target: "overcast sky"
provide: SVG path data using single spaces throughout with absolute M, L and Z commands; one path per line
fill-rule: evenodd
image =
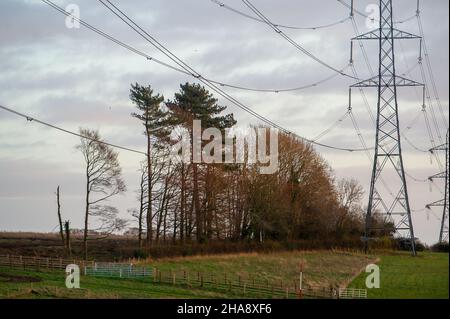
M 167 99 L 171 99 L 181 83 L 195 79 L 159 65 L 129 51 L 84 28 L 67 28 L 65 17 L 39 0 L 0 0 L 0 104 L 74 131 L 80 126 L 96 129 L 110 142 L 145 151 L 145 141 L 140 123 L 130 117 L 133 107 L 128 98 L 130 83 L 150 84 Z M 114 0 L 116 4 L 153 36 L 206 78 L 235 85 L 261 89 L 280 89 L 304 86 L 328 78 L 333 72 L 301 53 L 267 26 L 227 10 L 210 0 Z M 0 231 L 52 231 L 57 224 L 54 192 L 57 185 L 61 185 L 63 218 L 72 220 L 72 227 L 81 227 L 83 215 L 83 159 L 74 147 L 78 142 L 77 138 L 25 120 L 0 110 Z M 313 138 L 329 127 L 346 112 L 348 104 L 348 88 L 354 81 L 349 78 L 338 76 L 316 87 L 288 93 L 257 93 L 225 88 L 227 92 L 259 113 L 288 129 L 308 138 Z M 443 121 L 436 101 L 433 108 L 444 139 L 448 115 L 449 21 L 447 0 L 421 0 L 423 28 L 438 92 L 447 118 Z M 326 25 L 347 18 L 350 10 L 335 0 L 252 0 L 254 4 L 275 23 L 305 27 Z M 321 59 L 339 69 L 348 64 L 350 40 L 355 34 L 350 20 L 332 27 L 314 30 L 284 30 L 287 34 Z M 62 8 L 75 3 L 80 9 L 81 19 L 148 54 L 165 62 L 171 62 L 141 38 L 97 1 L 89 0 L 54 0 Z M 441 210 L 437 209 L 428 214 L 423 209 L 425 204 L 441 198 L 440 190 L 408 178 L 411 202 L 416 235 L 429 244 L 438 240 Z M 421 109 L 421 92 L 413 89 L 400 89 L 399 94 L 400 123 L 408 139 L 418 148 L 429 149 L 430 143 Z M 318 147 L 317 151 L 328 161 L 338 177 L 355 178 L 367 189 L 370 181 L 371 164 L 366 154 L 332 151 Z M 138 170 L 141 155 L 120 151 L 120 159 L 129 191 L 111 202 L 121 210 L 122 217 L 127 217 L 127 209 L 136 206 L 135 191 L 138 187 Z M 440 171 L 435 159 L 431 161 L 429 154 L 417 150 L 404 140 L 404 155 L 407 173 L 419 180 Z M 416 67 L 419 45 L 417 40 L 409 40 L 396 46 L 398 74 L 414 69 L 407 76 L 422 83 L 420 68 Z M 362 147 L 349 118 L 319 141 L 348 149 Z M 367 143 L 371 148 L 374 143 L 374 126 L 359 92 L 354 92 L 353 111 Z M 415 15 L 415 0 L 394 0 L 394 20 L 401 21 Z M 241 125 L 258 124 L 257 120 L 227 101 L 220 99 Z M 359 48 L 354 46 L 355 66 L 361 78 L 370 78 L 370 73 Z M 364 43 L 372 68 L 377 70 L 377 45 L 376 41 Z M 411 33 L 419 33 L 417 19 L 411 19 L 395 26 Z M 225 4 L 252 15 L 240 0 L 221 0 Z M 360 33 L 368 32 L 365 19 L 357 14 L 355 18 Z M 367 89 L 366 93 L 372 110 L 376 110 L 376 92 Z M 358 10 L 364 12 L 367 6 L 378 1 L 355 1 Z

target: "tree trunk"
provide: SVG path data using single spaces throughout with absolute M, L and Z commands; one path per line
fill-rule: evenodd
M 193 221 L 194 205 L 194 200 L 192 196 L 192 198 L 189 213 L 187 226 L 187 230 L 186 233 L 188 238 L 191 239 L 192 237 L 193 225 L 194 225 Z
M 140 206 L 138 218 L 138 235 L 139 249 L 142 249 L 142 226 L 143 218 L 144 202 L 143 204 L 144 198 L 144 193 L 142 187 L 141 189 L 140 202 Z
M 140 204 L 138 218 L 138 237 L 139 249 L 142 249 L 143 245 L 143 240 L 142 236 L 143 230 L 143 220 L 145 205 L 145 172 L 143 168 L 140 169 L 142 169 L 141 173 L 140 188 L 140 198 L 139 196 Z
M 185 203 L 186 205 L 185 196 L 185 164 L 181 162 L 181 190 L 180 217 L 180 241 L 184 243 L 184 230 L 185 224 L 184 226 L 185 220 Z
M 193 196 L 194 210 L 196 221 L 196 238 L 198 242 L 202 241 L 203 235 L 203 221 L 200 210 L 200 203 L 198 185 L 198 168 L 197 163 L 193 163 Z
M 71 247 L 70 230 L 70 222 L 68 221 L 66 221 L 64 225 L 66 237 L 66 245 L 68 253 L 68 256 L 71 257 Z
M 176 242 L 177 233 L 178 229 L 178 209 L 177 205 L 174 210 L 173 230 L 173 232 L 172 241 L 174 245 Z
M 60 186 L 58 186 L 56 196 L 57 194 L 57 210 L 59 225 L 60 230 L 60 234 L 63 246 L 67 248 L 65 242 L 64 234 L 63 229 L 63 225 L 61 215 L 60 195 Z
M 152 183 L 151 174 L 152 170 L 151 163 L 151 144 L 150 133 L 148 129 L 148 121 L 146 122 L 147 136 L 147 162 L 148 170 L 147 168 L 148 180 L 148 191 L 147 216 L 146 220 L 147 226 L 147 245 L 150 246 L 152 245 L 153 234 L 152 223 L 153 218 L 152 213 Z
M 84 231 L 83 242 L 84 258 L 85 262 L 88 258 L 88 247 L 87 243 L 88 235 L 88 228 L 89 208 L 89 198 L 90 194 L 89 187 L 89 180 L 87 184 L 87 185 L 85 209 L 85 214 Z

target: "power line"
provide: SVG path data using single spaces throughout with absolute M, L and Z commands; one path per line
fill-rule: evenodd
M 371 19 L 371 21 L 375 22 L 379 22 L 379 20 L 378 19 L 374 19 L 368 15 L 358 10 L 353 6 L 350 4 L 349 4 L 342 0 L 337 0 L 339 3 L 348 8 L 352 10 L 352 13 L 355 13 L 367 19 Z M 394 21 L 393 23 L 396 24 L 402 24 L 408 22 L 412 20 L 416 17 L 416 14 L 413 15 L 408 17 L 401 20 Z
M 355 77 L 344 72 L 344 68 L 338 69 L 332 66 L 326 62 L 316 56 L 304 48 L 302 46 L 287 35 L 278 27 L 273 23 L 263 14 L 248 0 L 242 0 L 243 3 L 251 10 L 270 27 L 283 38 L 301 52 L 315 61 L 327 68 L 332 70 L 337 73 L 355 80 L 360 80 L 355 78 Z
M 448 123 L 445 116 L 437 87 L 431 62 L 427 45 L 420 14 L 420 9 L 418 9 L 417 14 L 417 20 L 419 28 L 419 31 L 422 38 L 422 44 L 425 58 L 432 86 L 433 92 L 441 114 L 441 118 L 444 124 L 444 128 L 448 128 Z
M 64 15 L 72 18 L 87 28 L 103 37 L 128 50 L 138 55 L 147 59 L 147 61 L 153 62 L 177 72 L 190 76 L 193 74 L 180 68 L 175 67 L 143 52 L 130 45 L 123 42 L 88 23 L 79 18 L 74 16 L 49 0 L 40 0 L 43 2 Z M 313 83 L 290 88 L 273 88 L 267 89 L 253 88 L 240 85 L 231 84 L 216 80 L 210 79 L 206 79 L 215 84 L 225 87 L 247 91 L 266 93 L 278 93 L 300 91 L 319 86 L 333 79 L 339 75 L 333 72 L 333 74 Z
M 291 135 L 299 139 L 312 144 L 334 150 L 353 152 L 366 151 L 363 149 L 342 148 L 312 141 L 290 131 L 268 119 L 258 113 L 236 99 L 221 89 L 216 85 L 210 81 L 204 78 L 196 71 L 188 65 L 168 49 L 141 27 L 110 1 L 106 0 L 107 4 L 103 0 L 98 0 L 102 4 L 121 20 L 142 37 L 158 50 L 168 57 L 180 67 L 197 79 L 206 86 L 227 100 L 263 122 L 273 127 L 278 129 L 286 134 Z
M 351 107 L 349 107 L 349 113 L 353 126 L 362 146 L 367 150 L 365 153 L 370 163 L 372 163 L 373 162 L 372 157 L 367 146 L 367 144 L 362 133 L 358 124 L 358 122 L 353 112 Z M 380 180 L 387 192 L 393 197 L 395 197 L 389 186 L 381 176 Z M 383 204 L 384 206 L 384 201 Z
M 351 111 L 346 111 L 344 115 L 342 116 L 330 126 L 330 127 L 319 134 L 314 138 L 313 137 L 312 141 L 317 141 L 330 133 L 336 128 L 349 116 L 350 112 Z
M 147 153 L 134 149 L 103 141 L 104 140 L 98 140 L 72 131 L 46 122 L 38 119 L 29 115 L 24 114 L 7 107 L 0 105 L 0 109 L 16 115 L 20 117 L 24 118 L 28 121 L 35 122 L 67 134 L 68 134 L 85 139 L 101 144 L 126 151 L 135 153 L 147 156 Z
M 417 122 L 421 115 L 421 109 L 420 111 L 407 126 L 402 132 L 401 135 L 404 140 L 415 150 L 422 153 L 428 153 L 428 150 L 419 147 L 414 144 L 407 136 L 407 134 Z M 411 76 L 413 71 L 419 66 L 420 56 L 417 62 L 411 67 L 409 65 L 408 60 L 407 62 L 405 51 L 403 46 L 402 41 L 399 41 L 399 46 L 401 50 L 401 56 L 406 68 L 406 70 L 403 74 L 403 76 Z M 415 93 L 418 99 L 420 99 L 421 98 L 419 93 L 417 87 L 413 87 Z
M 309 27 L 301 26 L 294 26 L 275 23 L 274 25 L 280 28 L 298 30 L 318 30 L 333 27 L 337 25 L 342 24 L 348 21 L 349 17 L 345 18 L 343 18 L 331 23 L 315 26 L 307 26 Z M 216 4 L 220 7 L 228 10 L 239 15 L 257 22 L 266 23 L 264 20 L 255 17 L 247 14 L 244 12 L 234 8 L 219 1 L 215 0 L 209 0 L 212 2 Z
M 333 74 L 323 79 L 316 82 L 310 84 L 297 87 L 280 89 L 266 89 L 252 88 L 230 84 L 208 79 L 209 82 L 225 87 L 246 91 L 265 93 L 277 93 L 290 92 L 299 91 L 315 87 L 330 81 L 340 75 L 336 73 Z M 343 70 L 345 71 L 348 67 L 348 66 Z

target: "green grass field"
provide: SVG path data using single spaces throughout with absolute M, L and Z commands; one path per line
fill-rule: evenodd
M 298 279 L 299 265 L 303 261 L 306 284 L 333 287 L 345 285 L 356 277 L 350 286 L 356 288 L 365 288 L 366 273 L 357 276 L 363 268 L 378 257 L 381 271 L 381 289 L 369 291 L 369 298 L 448 298 L 448 254 L 440 254 L 422 253 L 418 258 L 412 258 L 406 254 L 384 254 L 380 256 L 369 256 L 340 252 L 316 251 L 318 252 L 292 252 L 268 254 L 244 254 L 192 257 L 167 259 L 143 262 L 162 271 L 186 271 L 191 274 L 198 273 L 234 276 L 249 278 L 291 281 Z M 65 274 L 60 271 L 37 271 L 0 267 L 0 298 L 35 298 L 39 299 L 58 298 L 175 298 L 183 299 L 198 298 L 242 298 L 238 291 L 231 292 L 197 287 L 192 288 L 154 283 L 151 278 L 141 279 L 100 278 L 85 276 L 81 276 L 81 289 L 65 289 Z
M 32 271 L 0 267 L 0 298 L 29 299 L 51 299 L 56 298 L 60 299 L 69 298 L 97 299 L 138 298 L 149 298 L 153 299 L 164 298 L 172 298 L 183 299 L 196 298 L 200 299 L 205 298 L 226 298 L 226 295 L 209 291 L 197 289 L 187 289 L 165 285 L 153 284 L 150 279 L 135 279 L 131 280 L 116 278 L 100 278 L 84 276 L 81 277 L 81 289 L 67 289 L 65 286 L 65 274 L 60 271 Z M 38 282 L 30 282 L 25 278 L 20 283 L 18 277 L 30 277 L 41 280 Z M 14 276 L 12 283 L 10 280 L 6 275 Z
M 398 253 L 394 254 L 381 255 L 379 264 L 380 268 L 380 289 L 370 289 L 367 297 L 375 299 L 449 299 L 449 254 L 427 253 L 421 253 L 416 257 L 412 257 L 408 254 L 402 254 Z M 361 273 L 352 283 L 349 287 L 358 288 L 365 288 L 366 273 Z

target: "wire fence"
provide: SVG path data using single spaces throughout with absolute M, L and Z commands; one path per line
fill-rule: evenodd
M 137 267 L 133 264 L 121 263 L 98 263 L 96 262 L 92 265 L 84 267 L 84 275 L 90 276 L 103 277 L 108 277 L 131 278 L 144 278 L 152 276 L 152 270 L 148 267 Z

